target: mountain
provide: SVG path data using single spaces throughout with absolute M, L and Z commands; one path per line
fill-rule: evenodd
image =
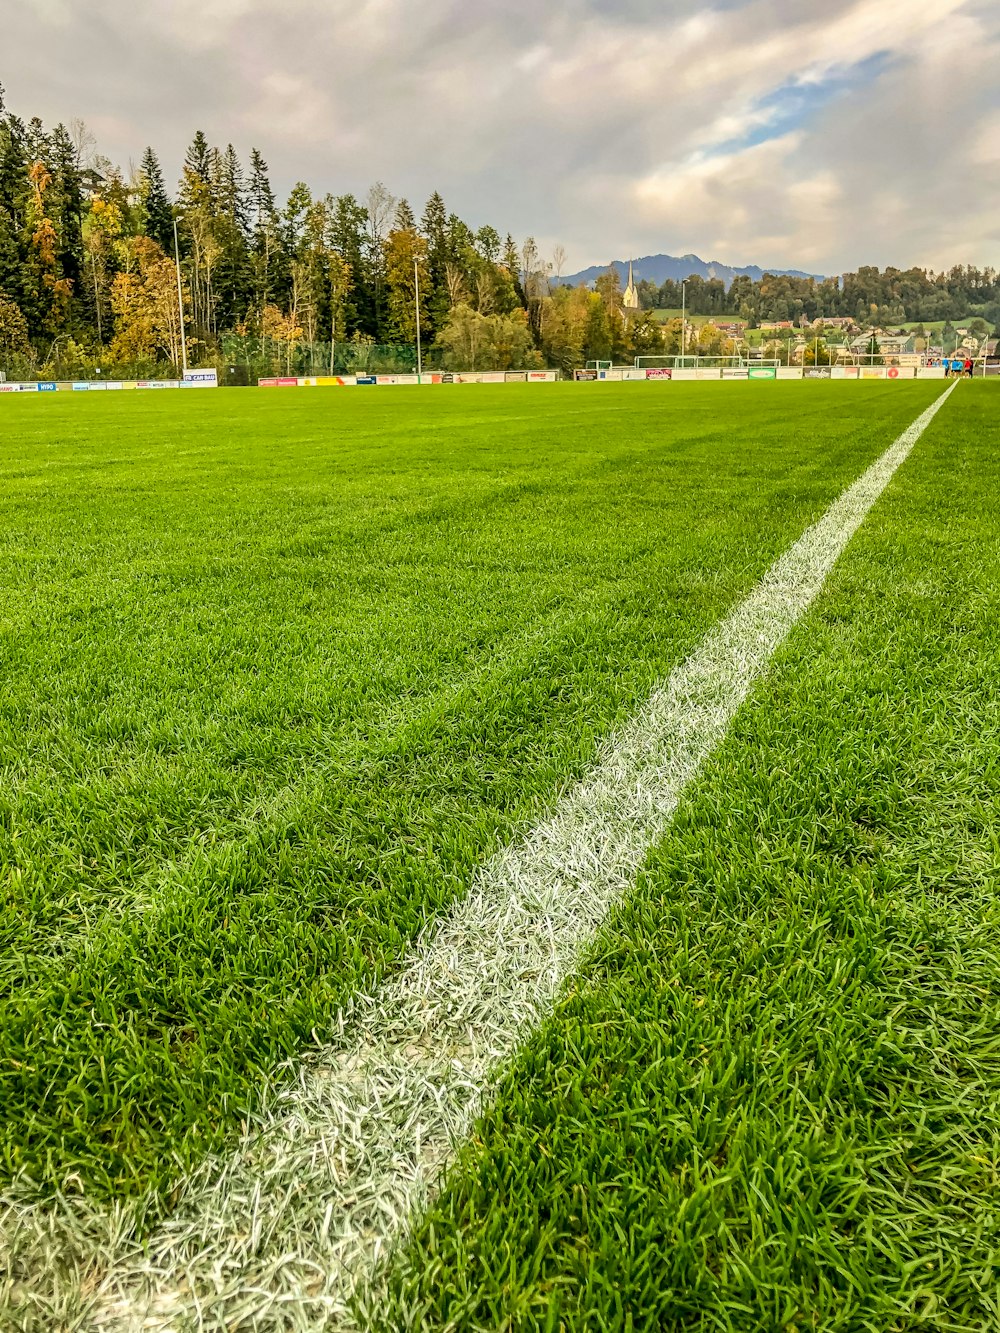
M 723 281 L 727 289 L 737 275 L 746 275 L 757 282 L 766 272 L 773 275 L 801 278 L 813 277 L 820 281 L 822 276 L 795 270 L 763 269 L 756 266 L 733 267 L 716 261 L 707 262 L 692 253 L 681 257 L 660 254 L 633 260 L 633 269 L 636 281 L 645 279 L 659 286 L 668 279 L 678 281 L 696 275 L 706 280 L 716 278 Z M 565 285 L 591 284 L 611 266 L 619 272 L 624 286 L 627 275 L 628 261 L 615 261 L 613 265 L 593 266 L 575 274 L 561 277 L 559 281 Z

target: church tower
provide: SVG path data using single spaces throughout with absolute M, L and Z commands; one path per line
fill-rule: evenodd
M 628 282 L 623 297 L 623 309 L 627 312 L 637 312 L 640 308 L 640 304 L 639 297 L 633 274 L 633 263 L 630 259 L 628 271 Z

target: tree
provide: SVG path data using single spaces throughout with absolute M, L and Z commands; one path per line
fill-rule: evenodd
M 285 315 L 278 306 L 268 305 L 262 313 L 261 324 L 262 337 L 279 344 L 286 359 L 286 373 L 291 376 L 293 352 L 303 337 L 303 330 L 292 315 Z
M 173 208 L 166 190 L 163 174 L 158 158 L 151 146 L 144 150 L 140 168 L 143 182 L 143 205 L 145 214 L 144 233 L 158 244 L 166 254 L 173 249 Z
M 525 368 L 538 363 L 525 312 L 518 311 L 510 315 L 484 316 L 466 304 L 455 306 L 436 340 L 436 345 L 443 350 L 446 367 L 457 370 L 475 370 Z
M 405 343 L 416 343 L 416 276 L 419 272 L 421 319 L 423 327 L 427 327 L 426 302 L 429 286 L 429 268 L 426 240 L 413 228 L 391 231 L 385 243 L 385 254 L 387 297 L 387 329 L 391 337 Z
M 252 273 L 251 298 L 257 310 L 262 311 L 281 288 L 283 261 L 279 219 L 275 196 L 269 180 L 268 165 L 259 151 L 255 147 L 250 154 L 251 176 L 246 202 L 249 236 L 249 250 Z
M 397 206 L 394 221 L 394 231 L 410 231 L 416 229 L 416 221 L 411 207 L 406 199 L 401 199 Z
M 144 236 L 131 238 L 125 245 L 127 268 L 114 279 L 110 302 L 116 319 L 116 332 L 110 348 L 113 357 L 126 363 L 150 363 L 165 355 L 179 368 L 181 363 L 181 341 L 175 266 L 154 241 Z M 190 304 L 190 292 L 185 288 L 183 293 L 185 310 Z
M 347 340 L 351 307 L 350 298 L 353 288 L 353 274 L 350 262 L 338 253 L 332 252 L 329 258 L 329 273 L 330 291 L 329 296 L 331 345 Z M 331 374 L 332 372 L 333 345 L 331 351 Z
M 186 154 L 183 166 L 183 177 L 185 181 L 190 177 L 207 188 L 211 183 L 211 152 L 206 137 L 202 131 L 198 130 Z
M 370 189 L 366 198 L 367 237 L 369 262 L 373 278 L 376 336 L 380 336 L 383 328 L 384 318 L 385 262 L 384 244 L 396 206 L 396 200 L 381 181 L 377 181 Z
M 0 293 L 0 366 L 10 371 L 20 366 L 27 366 L 32 357 L 32 352 L 27 323 L 18 306 Z

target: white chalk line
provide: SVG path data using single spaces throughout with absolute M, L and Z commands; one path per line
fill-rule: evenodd
M 817 596 L 837 559 L 955 387 L 953 383 L 772 567 L 755 589 L 655 691 L 639 714 L 607 743 L 597 764 L 531 832 L 483 866 L 466 898 L 416 942 L 399 972 L 374 994 L 354 998 L 331 1045 L 302 1065 L 296 1084 L 277 1096 L 266 1118 L 226 1161 L 206 1163 L 187 1183 L 179 1209 L 140 1250 L 119 1218 L 84 1276 L 78 1260 L 72 1280 L 90 1284 L 87 1314 L 78 1327 L 106 1330 L 359 1328 L 377 1306 L 388 1257 L 426 1205 L 503 1067 L 548 1013 L 608 914 L 631 889 L 649 851 L 666 834 L 680 798 L 791 630 Z

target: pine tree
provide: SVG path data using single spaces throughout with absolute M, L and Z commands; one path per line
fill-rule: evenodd
M 448 215 L 444 201 L 439 192 L 435 191 L 427 202 L 421 222 L 421 229 L 427 241 L 429 277 L 428 316 L 429 332 L 433 333 L 441 330 L 447 322 L 450 309 L 447 279 L 449 257 L 448 236 Z
M 374 279 L 367 258 L 365 232 L 367 219 L 366 210 L 352 194 L 346 194 L 328 201 L 327 246 L 350 267 L 351 289 L 343 308 L 345 338 L 357 333 L 374 336 L 376 331 Z
M 165 183 L 160 163 L 152 147 L 147 147 L 140 162 L 144 185 L 144 206 L 145 216 L 144 233 L 153 240 L 168 254 L 172 253 L 174 243 L 173 232 L 173 208 L 165 187 Z
M 400 200 L 397 206 L 394 221 L 394 231 L 410 231 L 416 229 L 415 217 L 409 202 L 405 198 Z
M 270 183 L 267 163 L 257 148 L 251 151 L 251 175 L 247 200 L 249 243 L 252 266 L 252 291 L 254 308 L 260 312 L 273 301 L 283 286 L 283 253 L 280 222 L 274 193 Z
M 207 186 L 211 184 L 211 162 L 212 152 L 203 131 L 197 131 L 185 157 L 184 166 L 185 173 L 189 172 Z

